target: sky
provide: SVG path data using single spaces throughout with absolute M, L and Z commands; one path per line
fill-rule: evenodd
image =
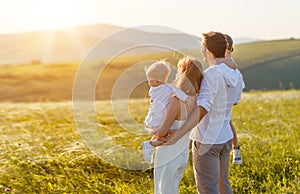
M 229 34 L 235 38 L 241 38 L 246 37 L 258 39 L 265 39 L 300 38 L 300 24 L 299 20 L 300 6 L 300 0 L 214 0 L 186 0 L 182 1 L 168 0 L 121 0 L 119 1 L 113 0 L 10 0 L 0 0 L 0 34 L 14 33 L 30 31 L 50 30 L 73 26 L 95 24 L 111 24 L 123 27 L 133 27 L 147 25 L 158 25 L 173 28 L 183 32 L 200 36 L 202 32 L 215 31 L 219 31 Z

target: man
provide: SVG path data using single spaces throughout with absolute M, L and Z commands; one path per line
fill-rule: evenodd
M 211 32 L 207 33 L 203 33 L 202 48 L 202 53 L 204 58 L 209 64 L 209 68 L 205 70 L 204 75 L 199 94 L 197 98 L 197 107 L 190 115 L 184 126 L 178 131 L 173 136 L 168 144 L 175 142 L 184 134 L 193 128 L 197 123 L 197 127 L 192 130 L 190 138 L 193 142 L 192 146 L 193 154 L 194 171 L 195 175 L 198 192 L 202 194 L 205 193 L 211 194 L 224 193 L 232 193 L 232 189 L 229 180 L 229 167 L 230 151 L 232 147 L 232 140 L 233 136 L 230 125 L 232 106 L 240 102 L 241 94 L 244 87 L 243 77 L 239 70 L 231 68 L 224 64 L 224 56 L 227 46 L 226 38 L 222 33 L 216 32 Z

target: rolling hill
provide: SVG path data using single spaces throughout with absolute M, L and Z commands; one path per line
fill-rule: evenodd
M 198 45 L 187 44 L 185 36 L 183 33 L 148 32 L 142 29 L 136 28 L 124 28 L 117 26 L 105 24 L 96 24 L 94 25 L 90 25 L 52 31 L 47 31 L 31 32 L 12 34 L 0 35 L 0 65 L 9 65 L 35 63 L 54 63 L 77 62 L 82 60 L 90 49 L 96 44 L 100 42 L 108 51 L 116 47 L 130 48 L 133 44 L 143 44 L 143 41 L 148 42 L 173 43 L 174 48 L 187 49 L 194 49 L 198 47 Z M 136 50 L 130 54 L 134 55 L 157 52 L 162 51 L 162 48 L 152 48 Z M 122 31 L 122 36 L 110 36 L 113 34 Z M 196 40 L 201 41 L 198 37 L 191 35 Z
M 287 89 L 300 88 L 300 79 L 299 75 L 300 69 L 300 39 L 288 39 L 284 40 L 262 41 L 253 43 L 237 45 L 235 51 L 233 52 L 233 56 L 239 65 L 241 70 L 244 75 L 244 79 L 246 84 L 246 90 L 259 90 L 282 89 Z
M 72 92 L 75 76 L 82 58 L 87 50 L 100 38 L 105 36 L 115 30 L 116 31 L 122 29 L 115 26 L 107 25 L 104 31 L 97 26 L 82 27 L 76 30 L 81 42 L 80 47 L 70 44 L 74 42 L 70 34 L 64 31 L 57 32 L 56 39 L 52 43 L 52 47 L 47 47 L 48 35 L 40 32 L 25 33 L 14 35 L 0 35 L 0 63 L 0 101 L 23 101 L 27 102 L 36 101 L 63 101 L 72 99 Z M 287 39 L 285 40 L 261 41 L 236 45 L 233 55 L 243 74 L 246 85 L 245 91 L 254 90 L 293 89 L 300 89 L 300 83 L 299 75 L 300 69 L 300 39 Z M 181 54 L 155 48 L 153 48 L 130 53 L 128 56 L 119 56 L 111 61 L 104 70 L 104 73 L 99 78 L 95 95 L 96 99 L 108 99 L 117 80 L 129 67 L 142 61 L 163 59 L 165 58 L 175 66 Z M 159 36 L 163 39 L 174 40 L 180 38 L 180 34 L 175 34 L 151 33 L 137 30 L 129 31 L 128 37 L 133 36 L 150 39 Z M 148 87 L 146 83 L 141 83 L 136 87 L 131 96 L 136 98 L 143 97 L 147 97 L 147 93 Z M 132 42 L 123 42 L 119 39 L 112 39 L 107 42 L 108 49 L 115 44 L 126 46 L 132 44 Z M 132 75 L 140 78 L 144 78 L 144 70 L 141 68 L 132 72 Z M 191 54 L 200 55 L 200 50 L 190 50 Z M 185 49 L 184 42 L 178 42 L 176 46 Z M 97 69 L 100 61 L 99 59 L 91 69 Z M 91 76 L 87 74 L 85 79 L 89 80 Z M 174 71 L 170 80 L 175 77 Z M 130 83 L 126 81 L 120 84 L 125 84 Z M 120 92 L 120 96 L 124 95 Z

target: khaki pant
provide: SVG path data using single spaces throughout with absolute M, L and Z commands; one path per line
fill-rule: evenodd
M 231 194 L 232 190 L 229 180 L 229 170 L 230 152 L 232 148 L 232 140 L 231 140 L 223 144 L 216 144 L 210 145 L 204 144 L 194 141 L 192 147 L 193 156 L 194 170 L 198 193 L 205 194 L 220 194 L 218 193 Z

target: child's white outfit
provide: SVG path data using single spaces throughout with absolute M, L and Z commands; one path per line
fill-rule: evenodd
M 171 99 L 172 94 L 181 100 L 184 101 L 186 100 L 188 96 L 181 90 L 174 86 L 169 84 L 162 84 L 156 87 L 150 87 L 149 93 L 151 104 L 150 108 L 146 117 L 145 122 L 146 127 L 145 129 L 151 133 L 157 128 L 159 127 L 165 115 L 166 111 Z M 154 148 L 150 143 L 150 141 L 147 141 L 143 142 L 143 152 L 145 161 L 150 164 L 153 163 L 153 158 Z
M 187 95 L 181 90 L 174 86 L 169 84 L 162 84 L 156 87 L 150 87 L 149 93 L 151 104 L 151 105 L 145 120 L 146 129 L 151 132 L 160 125 L 163 119 L 170 101 L 172 95 L 176 96 L 178 98 L 183 101 L 187 100 Z

